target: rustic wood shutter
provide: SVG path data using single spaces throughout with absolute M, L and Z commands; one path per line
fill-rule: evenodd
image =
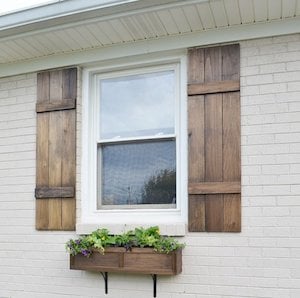
M 239 45 L 230 45 L 209 48 L 193 48 L 188 51 L 188 91 L 189 143 L 189 231 L 196 232 L 202 231 L 215 232 L 239 232 L 241 228 L 241 204 L 240 137 L 240 61 Z
M 35 192 L 36 200 L 36 228 L 39 230 L 75 230 L 75 189 L 76 175 L 75 171 L 76 141 L 76 108 L 77 86 L 77 68 L 70 68 L 68 69 L 48 71 L 38 73 L 37 78 L 37 103 L 36 107 L 37 117 L 37 154 L 36 177 L 36 188 Z

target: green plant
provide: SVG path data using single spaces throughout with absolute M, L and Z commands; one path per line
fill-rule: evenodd
M 111 235 L 107 229 L 99 229 L 95 231 L 88 235 L 82 236 L 77 240 L 71 239 L 66 243 L 66 249 L 71 255 L 82 254 L 87 257 L 91 255 L 94 249 L 98 250 L 102 253 L 104 253 L 106 247 L 114 246 L 119 247 L 123 247 L 127 250 L 129 250 L 133 247 L 151 247 L 156 251 L 162 253 L 169 253 L 174 250 L 183 248 L 184 244 L 179 243 L 178 241 L 171 237 L 164 236 L 160 235 L 158 226 L 154 226 L 146 229 L 142 228 L 137 228 L 133 231 L 126 232 L 120 235 Z

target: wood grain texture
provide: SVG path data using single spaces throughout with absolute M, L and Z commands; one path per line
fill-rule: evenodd
M 224 231 L 224 211 L 223 213 L 224 208 L 224 204 L 223 195 L 206 195 L 205 208 L 205 217 L 206 231 L 209 232 L 220 232 Z
M 76 100 L 74 99 L 64 99 L 61 101 L 46 103 L 37 103 L 36 106 L 36 111 L 37 113 L 53 111 L 58 111 L 63 110 L 74 109 L 76 106 Z
M 225 195 L 224 196 L 224 226 L 223 231 L 226 232 L 240 232 L 241 230 L 241 195 L 239 194 L 227 194 Z
M 54 111 L 49 113 L 49 178 L 49 187 L 61 186 L 62 172 L 62 150 L 64 138 L 63 134 L 62 119 L 62 111 Z M 61 209 L 61 198 L 57 197 L 58 198 L 52 198 L 49 201 L 49 224 L 48 229 L 53 230 L 57 230 L 61 229 L 62 212 Z M 50 102 L 54 101 L 57 102 L 62 101 L 62 71 L 59 70 L 55 71 L 50 71 Z
M 240 104 L 239 84 L 240 76 L 240 63 L 239 45 L 229 45 L 202 49 L 197 48 L 188 50 L 188 67 L 189 137 L 189 231 L 234 232 L 240 231 L 241 224 L 240 197 L 241 188 L 240 183 Z
M 63 111 L 62 119 L 62 123 L 64 134 L 64 139 L 62 151 L 62 186 L 75 185 L 76 181 L 76 111 L 74 110 Z M 77 93 L 77 73 L 76 69 L 66 69 L 63 71 L 62 98 L 69 98 L 71 103 L 73 98 L 75 100 Z M 73 230 L 75 226 L 76 212 L 76 208 L 75 193 L 74 196 L 74 200 L 62 199 L 62 228 L 65 230 Z
M 205 181 L 209 182 L 222 181 L 223 177 L 222 160 L 223 162 L 223 140 L 222 117 L 222 94 L 216 94 L 214 95 L 207 95 L 205 99 L 205 159 Z
M 174 275 L 181 273 L 182 269 L 182 251 L 180 250 L 173 251 L 168 254 L 158 253 L 150 248 L 133 248 L 129 251 L 126 251 L 125 248 L 112 247 L 106 248 L 104 254 L 95 251 L 89 258 L 85 257 L 82 255 L 70 256 L 70 269 L 94 271 L 99 272 L 123 272 L 145 274 Z
M 232 194 L 241 192 L 241 188 L 240 181 L 236 181 L 238 182 L 211 182 L 191 183 L 189 185 L 189 194 L 195 194 L 193 195 L 200 194 L 221 194 L 230 193 Z
M 240 90 L 240 82 L 238 81 L 217 81 L 215 82 L 202 83 L 194 84 L 189 84 L 188 87 L 188 94 L 189 96 L 194 95 L 203 95 L 207 94 L 220 93 L 238 91 Z
M 189 214 L 188 223 L 188 230 L 191 232 L 204 232 L 205 230 L 205 196 L 202 196 L 189 194 L 188 209 L 188 216 Z
M 73 198 L 75 195 L 75 191 L 73 186 L 71 187 L 40 187 L 36 188 L 35 192 L 35 196 L 37 199 L 50 198 L 54 198 L 58 197 L 65 198 Z
M 39 187 L 49 185 L 49 170 L 48 172 L 49 164 L 48 154 L 49 138 L 49 114 L 37 114 L 37 129 L 36 156 L 37 160 L 36 165 L 36 186 Z M 49 72 L 44 72 L 37 75 L 37 102 L 44 103 L 48 103 L 50 99 L 50 76 Z M 47 229 L 49 221 L 49 207 L 48 200 L 40 201 L 42 200 L 36 200 L 36 229 Z
M 188 50 L 188 84 L 199 83 L 204 83 L 204 51 L 201 49 L 194 48 Z
M 73 230 L 75 227 L 75 168 L 76 142 L 75 138 L 76 130 L 76 112 L 75 108 L 77 89 L 76 81 L 77 75 L 77 68 L 70 69 L 49 71 L 38 73 L 37 120 L 37 197 L 48 195 L 51 199 L 36 200 L 36 228 L 43 230 Z M 44 192 L 48 187 L 48 194 Z M 66 200 L 62 197 L 68 197 Z M 64 107 L 68 107 L 67 111 Z
M 204 181 L 205 177 L 205 159 L 204 126 L 204 96 L 195 96 L 193 97 L 189 97 L 188 104 L 188 118 L 189 150 L 188 154 L 189 162 L 189 183 Z

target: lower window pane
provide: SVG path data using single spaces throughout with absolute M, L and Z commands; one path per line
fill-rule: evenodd
M 165 140 L 163 141 L 155 141 L 138 143 L 106 145 L 99 146 L 98 151 L 99 184 L 98 199 L 98 208 L 174 208 L 176 205 L 176 145 L 175 140 Z

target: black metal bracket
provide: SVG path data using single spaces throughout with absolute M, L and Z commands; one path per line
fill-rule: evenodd
M 156 296 L 157 292 L 157 274 L 151 274 L 153 281 L 153 297 L 158 297 Z M 105 294 L 108 294 L 108 272 L 100 272 L 104 280 L 105 286 Z
M 156 297 L 157 287 L 157 275 L 155 274 L 151 274 L 153 281 L 153 297 Z
M 101 274 L 104 280 L 105 284 L 105 294 L 108 294 L 108 272 L 101 272 Z

